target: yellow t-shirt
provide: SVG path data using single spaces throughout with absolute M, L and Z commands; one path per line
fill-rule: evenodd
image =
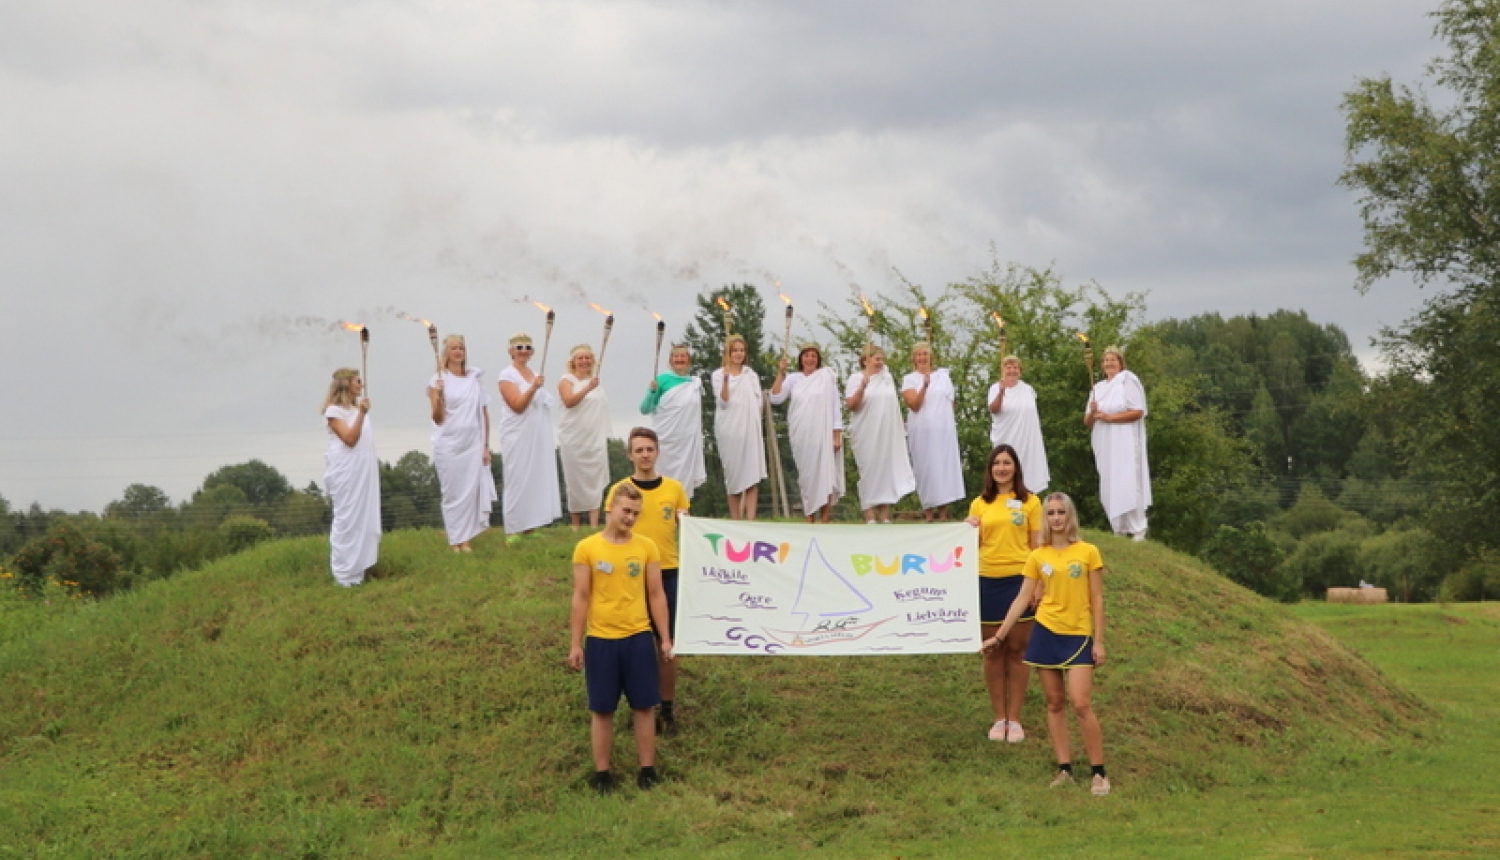
M 661 476 L 658 485 L 652 489 L 647 489 L 627 476 L 623 481 L 631 481 L 642 493 L 642 509 L 634 528 L 634 533 L 652 539 L 657 545 L 661 553 L 661 565 L 664 570 L 676 570 L 679 566 L 677 511 L 690 509 L 690 501 L 682 485 L 674 479 Z M 606 513 L 612 508 L 617 483 L 609 488 L 604 507 Z
M 979 575 L 983 577 L 998 578 L 1020 575 L 1031 552 L 1030 535 L 1042 527 L 1042 506 L 1037 495 L 1031 492 L 1024 503 L 1016 501 L 1013 493 L 997 494 L 994 502 L 986 503 L 983 496 L 975 498 L 970 505 L 969 515 L 979 519 Z
M 1095 546 L 1079 540 L 1061 551 L 1046 545 L 1033 551 L 1024 566 L 1023 576 L 1044 581 L 1045 592 L 1037 611 L 1036 621 L 1054 633 L 1062 635 L 1093 635 L 1094 631 L 1090 595 L 1090 572 L 1103 567 L 1102 557 Z
M 609 542 L 601 532 L 582 539 L 575 547 L 572 563 L 588 565 L 591 576 L 591 593 L 587 630 L 587 636 L 608 639 L 619 639 L 650 630 L 650 623 L 646 587 L 646 570 L 649 563 L 660 563 L 660 554 L 655 543 L 648 538 L 633 534 L 628 542 L 619 545 Z

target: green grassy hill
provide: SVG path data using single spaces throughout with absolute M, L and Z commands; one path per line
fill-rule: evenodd
M 556 529 L 513 550 L 489 534 L 471 556 L 449 554 L 439 531 L 387 534 L 377 580 L 357 590 L 332 587 L 323 539 L 284 540 L 94 605 L 0 613 L 0 739 L 0 857 L 299 857 L 669 855 L 786 856 L 821 847 L 832 856 L 896 856 L 898 847 L 971 842 L 980 857 L 1008 827 L 1058 827 L 1110 804 L 1269 783 L 1352 758 L 1422 727 L 1430 713 L 1417 699 L 1325 633 L 1165 548 L 1090 534 L 1106 558 L 1111 661 L 1099 675 L 1096 697 L 1117 794 L 1105 801 L 1046 793 L 1051 755 L 1035 683 L 1023 718 L 1035 739 L 1014 747 L 985 740 L 990 720 L 976 656 L 864 658 L 683 658 L 679 734 L 661 745 L 666 785 L 645 797 L 632 788 L 600 800 L 583 787 L 589 764 L 582 678 L 565 667 L 572 532 Z M 627 731 L 620 731 L 616 771 L 635 760 Z

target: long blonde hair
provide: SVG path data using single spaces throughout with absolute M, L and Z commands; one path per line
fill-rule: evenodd
M 330 405 L 337 405 L 349 409 L 355 405 L 354 394 L 352 388 L 353 381 L 359 378 L 359 370 L 345 367 L 335 371 L 326 396 L 320 411 L 326 411 Z

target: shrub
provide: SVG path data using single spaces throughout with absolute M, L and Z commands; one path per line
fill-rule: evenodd
M 1486 550 L 1479 557 L 1444 579 L 1439 593 L 1444 601 L 1479 601 L 1500 599 L 1500 552 Z
M 1322 596 L 1327 588 L 1339 586 L 1350 587 L 1358 585 L 1362 572 L 1359 559 L 1360 546 L 1367 535 L 1367 529 L 1344 529 L 1311 534 L 1299 543 L 1296 549 L 1282 564 L 1280 573 L 1298 583 L 1302 591 L 1313 596 Z
M 1242 529 L 1222 524 L 1205 545 L 1202 556 L 1209 564 L 1231 580 L 1261 595 L 1281 601 L 1294 602 L 1300 597 L 1301 582 L 1289 576 L 1290 572 L 1281 568 L 1286 554 L 1267 532 L 1263 522 L 1249 522 Z
M 1442 581 L 1443 570 L 1435 558 L 1436 539 L 1424 529 L 1390 530 L 1363 542 L 1359 554 L 1360 575 L 1371 583 L 1387 588 L 1393 599 L 1412 602 L 1430 601 L 1437 593 Z
M 18 577 L 28 589 L 38 592 L 49 584 L 85 594 L 103 595 L 127 586 L 129 578 L 120 576 L 120 562 L 118 556 L 108 547 L 87 537 L 68 522 L 58 522 L 51 527 L 46 535 L 28 542 L 17 554 L 12 563 Z
M 217 531 L 223 539 L 229 552 L 234 553 L 248 548 L 259 542 L 272 538 L 275 533 L 269 523 L 257 517 L 248 515 L 232 515 L 224 520 L 218 527 Z

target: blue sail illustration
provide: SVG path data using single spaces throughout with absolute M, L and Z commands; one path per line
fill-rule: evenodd
M 799 582 L 797 595 L 790 613 L 805 618 L 813 614 L 823 617 L 836 617 L 862 614 L 871 611 L 875 605 L 826 559 L 817 542 L 814 538 L 809 543 Z

